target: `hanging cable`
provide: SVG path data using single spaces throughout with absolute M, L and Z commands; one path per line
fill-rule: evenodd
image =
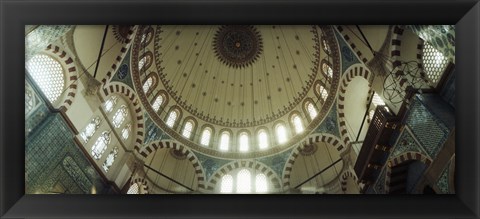
M 99 64 L 100 64 L 100 60 L 102 56 L 102 52 L 105 44 L 106 38 L 108 31 L 108 29 L 109 25 L 107 25 L 106 24 L 104 33 L 103 38 L 101 44 L 101 45 L 97 59 L 95 68 L 93 78 L 96 78 L 97 73 Z

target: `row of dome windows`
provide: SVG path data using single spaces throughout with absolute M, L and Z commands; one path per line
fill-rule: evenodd
M 142 88 L 143 91 L 147 96 L 151 93 L 158 82 L 158 79 L 154 73 L 150 73 L 148 77 L 144 81 Z M 166 105 L 166 97 L 164 93 L 159 92 L 154 99 L 151 105 L 154 111 L 158 113 L 162 106 Z M 242 152 L 248 152 L 250 149 L 248 142 L 249 142 L 249 134 L 243 131 L 239 136 L 239 146 L 238 150 Z M 219 149 L 222 151 L 230 151 L 230 132 L 223 131 L 220 138 Z M 286 128 L 282 123 L 276 126 L 277 143 L 282 144 L 287 142 L 287 132 Z M 323 104 L 328 96 L 328 91 L 319 80 L 315 85 L 315 92 Z M 210 147 L 210 139 L 213 133 L 211 128 L 206 127 L 202 132 L 199 142 L 202 146 Z M 268 136 L 267 131 L 262 129 L 258 133 L 258 145 L 259 149 L 265 149 L 269 147 Z M 301 117 L 297 114 L 293 114 L 291 118 L 295 132 L 296 134 L 304 132 L 304 126 Z M 170 128 L 174 128 L 179 117 L 179 112 L 176 110 L 171 110 L 168 114 L 165 124 Z M 191 139 L 195 124 L 192 120 L 188 120 L 184 125 L 181 135 L 187 139 Z M 152 59 L 150 53 L 144 53 L 138 62 L 138 69 L 143 70 L 144 66 L 149 66 Z M 311 120 L 313 120 L 317 115 L 317 109 L 311 101 L 306 101 L 305 108 Z M 333 70 L 330 63 L 326 61 L 322 61 L 322 70 L 327 79 L 330 80 L 333 76 Z
M 212 132 L 212 128 L 205 127 L 201 134 L 199 142 L 202 146 L 210 147 Z M 239 136 L 239 151 L 246 152 L 250 150 L 249 143 L 249 134 L 243 131 Z M 219 149 L 223 151 L 227 151 L 230 150 L 230 132 L 226 131 L 221 133 Z M 263 129 L 258 132 L 258 145 L 259 149 L 264 149 L 269 148 L 268 135 L 266 130 Z M 304 126 L 301 117 L 297 114 L 293 114 L 291 118 L 294 130 L 298 134 L 304 132 Z M 282 123 L 276 126 L 277 141 L 280 144 L 287 142 L 287 132 L 286 128 Z M 182 136 L 188 139 L 192 139 L 192 133 L 195 127 L 195 123 L 191 120 L 185 122 L 181 134 Z M 171 110 L 168 114 L 165 124 L 170 128 L 174 128 L 179 118 L 179 113 L 175 110 Z M 317 109 L 311 101 L 307 101 L 305 105 L 306 112 L 308 112 L 309 117 L 312 121 L 318 114 Z M 161 106 L 165 104 L 164 101 L 165 97 L 163 95 L 159 95 L 153 100 L 152 107 L 156 113 L 159 111 Z M 323 101 L 327 98 L 328 94 L 322 85 L 318 85 L 317 88 L 322 97 Z M 151 84 L 151 76 L 144 84 L 144 92 L 148 92 Z

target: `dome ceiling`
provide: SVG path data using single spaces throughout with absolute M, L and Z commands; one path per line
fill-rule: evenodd
M 225 158 L 245 158 L 265 156 L 283 151 L 302 139 L 321 122 L 332 106 L 336 96 L 340 75 L 340 58 L 338 44 L 332 27 L 315 25 L 297 26 L 236 25 L 210 26 L 163 25 L 161 26 L 142 26 L 138 29 L 132 46 L 131 67 L 133 82 L 142 103 L 151 118 L 161 129 L 186 146 L 200 152 Z M 286 143 L 280 143 L 274 138 L 275 126 L 280 123 L 290 127 L 287 134 L 288 138 Z M 246 131 L 251 137 L 251 149 L 239 152 L 238 148 L 239 134 Z M 234 150 L 219 151 L 220 136 L 225 130 L 231 134 L 230 143 Z M 260 129 L 266 130 L 271 145 L 266 149 L 259 148 L 257 134 Z M 293 131 L 292 114 L 300 115 L 306 132 Z M 206 145 L 200 145 L 200 136 L 205 127 L 211 127 L 212 140 Z M 166 123 L 169 111 L 178 109 L 180 122 L 173 126 Z M 183 128 L 186 121 L 194 119 L 194 123 L 191 137 L 185 137 Z M 308 114 L 305 103 L 312 103 L 316 109 L 315 118 Z M 159 95 L 163 96 L 161 108 L 154 104 Z M 144 87 L 152 76 L 157 79 L 150 82 L 153 89 Z
M 162 26 L 156 29 L 154 55 L 161 80 L 167 91 L 176 102 L 192 114 L 214 124 L 230 127 L 244 127 L 264 124 L 277 118 L 287 113 L 303 99 L 307 93 L 319 69 L 314 67 L 319 64 L 320 54 L 315 48 L 319 48 L 320 41 L 317 27 L 312 26 Z

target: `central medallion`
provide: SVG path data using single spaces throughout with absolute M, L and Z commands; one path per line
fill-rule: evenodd
M 213 49 L 218 59 L 223 63 L 231 67 L 238 68 L 246 67 L 254 63 L 260 55 L 262 53 L 263 47 L 262 39 L 259 31 L 254 26 L 246 25 L 222 25 L 217 31 L 213 39 Z

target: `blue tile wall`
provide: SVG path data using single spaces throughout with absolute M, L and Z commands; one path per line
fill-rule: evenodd
M 55 184 L 60 183 L 67 188 L 67 193 L 84 194 L 90 193 L 93 185 L 98 193 L 102 193 L 107 187 L 103 182 L 101 177 L 94 169 L 83 153 L 73 140 L 74 136 L 67 124 L 59 113 L 50 113 L 46 119 L 38 127 L 26 140 L 25 151 L 25 167 L 26 193 L 47 193 L 51 192 Z
M 132 89 L 134 89 L 133 83 L 130 72 L 130 58 L 131 52 L 130 48 L 127 52 L 125 57 L 119 67 L 115 73 L 112 78 L 112 81 L 122 82 L 123 83 L 130 87 Z
M 416 95 L 413 100 L 406 120 L 406 123 L 411 130 L 415 137 L 420 143 L 420 144 L 427 153 L 430 158 L 434 159 L 443 145 L 447 138 L 450 132 L 449 128 L 443 123 L 445 122 L 451 125 L 452 121 L 449 119 L 441 120 L 438 116 L 444 116 L 443 119 L 448 115 L 448 111 L 441 111 L 444 113 L 439 113 L 440 109 L 436 108 L 437 114 L 433 114 L 430 110 L 431 108 L 424 104 L 422 100 L 426 99 L 421 95 Z M 435 99 L 431 101 L 426 101 L 430 104 L 435 103 Z
M 395 157 L 409 151 L 418 152 L 422 154 L 427 155 L 426 151 L 417 143 L 412 135 L 408 130 L 407 126 L 401 133 L 396 144 L 394 144 L 392 152 L 390 153 L 390 157 Z
M 336 99 L 330 111 L 326 116 L 320 125 L 316 128 L 314 132 L 317 133 L 328 133 L 336 136 L 340 138 L 340 136 L 337 119 L 337 102 Z
M 199 158 L 200 164 L 201 164 L 206 176 L 206 181 L 209 181 L 212 175 L 219 169 L 226 164 L 234 160 L 220 159 L 212 157 L 196 152 L 193 153 L 197 156 L 198 160 Z
M 289 149 L 289 150 L 283 152 L 279 154 L 273 156 L 258 158 L 257 160 L 263 163 L 268 166 L 273 170 L 274 170 L 279 177 L 282 177 L 284 166 L 285 168 L 286 163 L 288 160 L 293 149 Z
M 357 57 L 346 42 L 344 40 L 342 36 L 336 31 L 334 31 L 336 37 L 339 44 L 340 51 L 342 56 L 341 59 L 342 59 L 341 62 L 342 67 L 341 74 L 342 74 L 352 65 L 360 62 Z
M 451 163 L 450 161 L 446 166 L 444 170 L 442 172 L 436 183 L 436 185 L 440 191 L 444 194 L 449 194 L 449 190 L 450 186 L 448 182 L 449 180 L 450 170 L 449 165 L 450 167 Z
M 164 140 L 173 139 L 154 123 L 152 119 L 147 115 L 149 114 L 145 112 L 144 115 L 145 125 L 146 129 L 146 133 L 144 141 L 145 146 L 146 145 L 154 141 L 160 140 Z
M 65 193 L 82 194 L 87 194 L 91 192 L 91 188 L 95 187 L 97 193 L 103 193 L 110 190 L 102 180 L 101 176 L 99 175 L 81 150 L 76 144 L 74 140 L 74 135 L 67 123 L 59 113 L 53 113 L 49 111 L 45 103 L 41 101 L 39 105 L 25 120 L 25 191 L 27 194 L 36 193 L 51 193 L 57 184 L 66 189 Z
M 34 55 L 40 51 L 45 49 L 50 44 L 55 42 L 58 38 L 62 36 L 69 31 L 75 26 L 73 25 L 39 25 L 25 37 L 25 60 L 28 60 Z
M 374 187 L 375 193 L 380 194 L 385 194 L 385 182 L 386 172 L 386 168 L 384 167 L 381 171 L 381 172 L 374 185 Z

